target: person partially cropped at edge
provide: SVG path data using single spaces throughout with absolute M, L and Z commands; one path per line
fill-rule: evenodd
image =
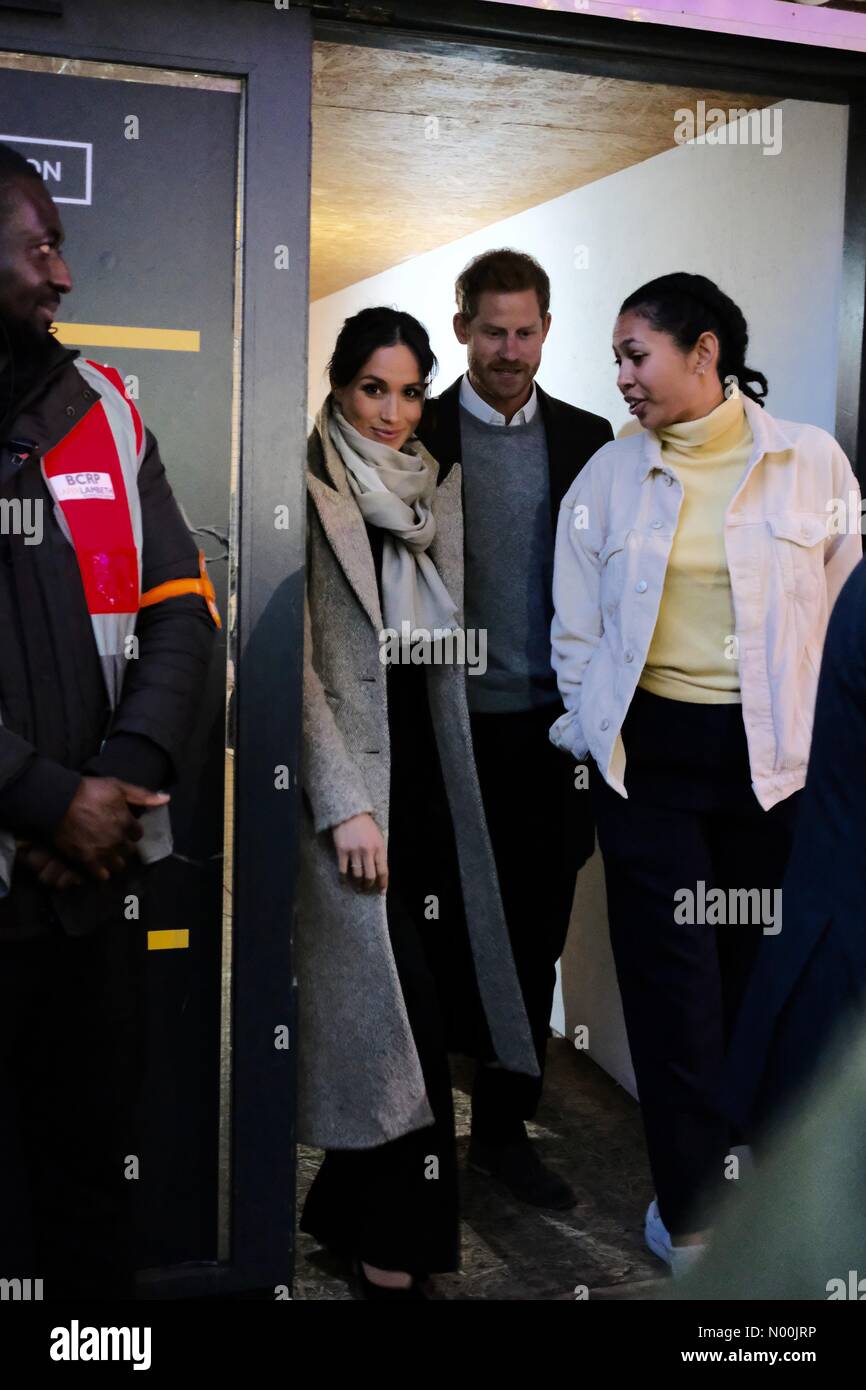
M 680 1273 L 701 1254 L 730 1148 L 740 1138 L 715 1108 L 713 1090 L 763 931 L 778 929 L 760 913 L 722 926 L 699 907 L 711 890 L 758 890 L 758 902 L 777 905 L 807 766 L 819 664 L 831 608 L 861 552 L 859 534 L 834 534 L 831 503 L 858 488 L 845 454 L 829 434 L 815 426 L 774 419 L 763 407 L 767 378 L 747 365 L 748 328 L 740 308 L 706 276 L 674 273 L 650 282 L 626 297 L 612 331 L 618 386 L 641 429 L 600 449 L 563 499 L 557 534 L 554 586 L 553 659 L 566 710 L 551 728 L 551 741 L 578 758 L 591 754 L 598 839 L 605 866 L 610 933 L 657 1196 L 646 1214 L 646 1238 L 651 1249 Z
M 34 167 L 8 146 L 0 148 L 0 494 L 13 514 L 42 519 L 32 533 L 4 526 L 0 547 L 0 1105 L 4 1124 L 0 1155 L 0 1279 L 42 1279 L 42 1297 L 126 1298 L 135 1295 L 126 1164 L 138 1148 L 131 1130 L 143 1059 L 142 965 L 147 913 L 145 866 L 172 852 L 165 788 L 172 784 L 199 707 L 218 617 L 199 556 L 172 494 L 158 451 L 115 371 L 63 347 L 50 332 L 61 298 L 72 289 L 59 213 Z M 125 912 L 130 893 L 141 901 L 137 915 Z

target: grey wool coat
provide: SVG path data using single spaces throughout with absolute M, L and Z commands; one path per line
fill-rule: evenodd
M 308 520 L 304 670 L 303 811 L 296 954 L 299 1010 L 299 1138 L 321 1148 L 358 1149 L 376 1146 L 433 1122 L 390 944 L 384 894 L 360 894 L 339 880 L 331 828 L 355 814 L 371 812 L 387 841 L 390 769 L 385 667 L 379 658 L 379 634 L 383 627 L 375 568 L 365 524 L 348 483 L 345 468 L 329 437 L 315 429 L 309 439 L 307 476 Z M 428 694 L 457 847 L 466 918 L 478 985 L 497 1059 L 504 1068 L 537 1077 L 538 1068 L 510 946 L 473 757 L 463 665 L 426 667 Z M 463 596 L 463 542 L 460 468 L 455 465 L 432 503 L 438 531 L 429 552 L 460 613 Z M 423 450 L 424 458 L 437 474 L 439 465 Z

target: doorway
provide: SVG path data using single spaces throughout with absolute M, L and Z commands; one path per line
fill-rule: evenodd
M 327 395 L 327 362 L 343 322 L 363 308 L 384 304 L 412 313 L 425 324 L 441 366 L 430 393 L 437 396 L 465 371 L 465 353 L 453 335 L 454 279 L 473 256 L 496 247 L 511 247 L 534 255 L 551 275 L 553 324 L 537 380 L 551 395 L 609 418 L 616 433 L 629 419 L 615 384 L 609 337 L 618 306 L 630 291 L 657 275 L 680 269 L 707 275 L 743 306 L 750 328 L 749 360 L 770 378 L 770 409 L 781 418 L 808 420 L 845 439 L 857 466 L 847 398 L 837 388 L 850 354 L 849 239 L 859 200 L 848 179 L 850 107 L 843 98 L 803 99 L 804 84 L 749 70 L 735 80 L 710 62 L 673 72 L 646 59 L 639 74 L 621 75 L 551 47 L 488 39 L 486 46 L 438 33 L 377 32 L 320 24 L 313 52 L 313 134 L 308 424 Z M 620 1115 L 621 1177 L 639 1187 L 650 1181 L 644 1158 L 636 1160 L 625 1093 L 637 1094 L 608 940 L 603 869 L 597 853 L 581 873 L 551 1022 L 563 1060 L 553 1087 L 571 1074 L 575 1091 L 595 1102 L 610 1079 L 622 1090 L 606 1092 L 609 1115 Z M 519 1226 L 527 1257 L 503 1296 L 501 1257 L 520 1266 L 521 1252 L 500 1233 L 495 1216 L 470 1189 L 465 1217 L 470 1266 L 482 1297 L 556 1297 L 574 1268 L 575 1242 L 550 1233 L 543 1254 L 524 1225 Z M 617 1268 L 643 1268 L 639 1234 L 606 1228 L 608 1263 L 582 1271 L 589 1285 L 618 1282 Z M 588 1205 L 619 1211 L 619 1194 L 578 1167 L 574 1173 L 588 1197 L 579 1221 L 586 1221 Z M 456 1099 L 461 1147 L 467 1142 L 465 1078 L 458 1069 Z M 551 1282 L 546 1293 L 521 1294 L 532 1282 L 540 1259 Z M 315 1168 L 317 1155 L 301 1150 L 302 1188 Z M 458 1281 L 442 1280 L 446 1298 L 457 1296 Z M 809 323 L 808 344 L 796 325 Z M 563 1113 L 563 1134 L 574 1117 Z M 550 1111 L 542 1126 L 559 1122 Z

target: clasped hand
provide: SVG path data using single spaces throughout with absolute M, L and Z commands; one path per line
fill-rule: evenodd
M 27 843 L 22 848 L 23 859 L 44 887 L 58 890 L 80 885 L 86 876 L 106 882 L 113 873 L 123 872 L 143 832 L 140 824 L 130 809 L 131 805 L 145 808 L 165 805 L 170 799 L 167 793 L 156 793 L 116 778 L 84 776 L 63 818 L 53 834 L 50 846 Z

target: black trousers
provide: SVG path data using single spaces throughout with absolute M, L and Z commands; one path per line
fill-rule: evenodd
M 590 792 L 576 785 L 574 762 L 550 744 L 549 729 L 562 708 L 554 705 L 525 712 L 498 714 L 472 714 L 471 721 L 477 768 L 515 962 L 542 1075 L 536 1079 L 481 1064 L 477 1068 L 472 1097 L 472 1136 L 489 1145 L 513 1142 L 526 1137 L 524 1121 L 534 1116 L 542 1092 L 545 1055 L 556 975 L 555 967 L 566 942 L 577 872 L 592 851 L 593 839 Z
M 389 885 L 387 904 L 389 932 L 404 999 L 435 1123 L 379 1146 L 362 1150 L 328 1150 L 306 1198 L 299 1227 L 333 1250 L 353 1255 L 376 1267 L 420 1273 L 455 1271 L 459 1263 L 459 1228 L 457 1174 L 453 1105 L 446 1042 L 436 989 L 425 954 L 423 939 L 412 914 L 405 908 L 397 891 Z
M 0 1143 L 0 1278 L 43 1279 L 45 1300 L 80 1296 L 119 1299 L 135 1296 L 130 1204 L 133 1183 L 124 1176 L 128 1156 L 137 1154 L 133 1124 L 144 1058 L 144 1019 L 142 1007 L 143 939 L 140 922 L 121 921 L 101 926 L 88 936 L 70 939 L 57 924 L 48 936 L 29 941 L 0 943 L 0 1109 L 3 1139 Z
M 386 902 L 389 935 L 411 1030 L 419 1057 L 434 1123 L 390 1142 L 365 1150 L 329 1150 L 308 1193 L 299 1227 L 332 1249 L 353 1255 L 380 1268 L 426 1273 L 455 1271 L 459 1263 L 459 1221 L 455 1129 L 448 1052 L 448 982 L 441 977 L 443 932 L 467 953 L 452 828 L 426 694 L 424 667 L 390 667 L 388 674 L 389 723 L 391 738 L 391 777 L 388 850 L 389 880 Z M 423 913 L 429 893 L 439 896 L 441 917 L 427 922 Z
M 713 1095 L 733 1025 L 765 927 L 775 928 L 774 916 L 792 839 L 799 793 L 764 812 L 751 790 L 740 706 L 697 706 L 650 696 L 639 690 L 624 728 L 627 800 L 611 789 L 596 771 L 592 779 L 593 803 L 606 877 L 610 934 L 644 1124 L 649 1158 L 662 1219 L 673 1236 L 703 1228 L 725 1182 L 725 1159 L 732 1145 L 748 1137 L 735 1135 L 713 1106 Z M 748 909 L 725 910 L 723 924 L 699 904 L 712 889 L 766 889 L 766 896 Z M 694 894 L 692 912 L 684 891 Z

